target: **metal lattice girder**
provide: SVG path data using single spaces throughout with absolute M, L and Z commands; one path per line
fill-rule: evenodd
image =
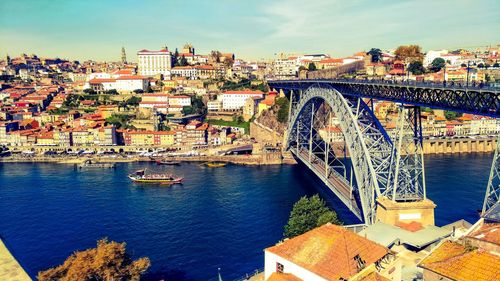
M 356 180 L 355 192 L 359 199 L 362 210 L 364 223 L 370 224 L 374 222 L 375 218 L 376 197 L 386 194 L 389 178 L 392 155 L 392 142 L 366 103 L 361 99 L 347 100 L 337 91 L 331 88 L 311 87 L 301 95 L 290 118 L 287 146 L 293 153 L 297 155 L 302 152 L 305 145 L 306 129 L 307 125 L 311 126 L 313 123 L 311 111 L 316 106 L 324 102 L 330 106 L 333 114 L 339 118 L 341 130 L 344 134 L 346 144 L 350 153 L 352 165 Z M 349 208 L 349 198 L 340 198 Z M 310 151 L 311 144 L 309 140 L 308 145 Z M 308 160 L 312 159 L 309 152 Z M 308 135 L 311 137 L 311 130 Z
M 268 84 L 273 88 L 291 90 L 304 90 L 313 85 L 323 87 L 333 87 L 345 96 L 350 96 L 360 98 L 372 98 L 378 100 L 391 101 L 400 103 L 433 108 L 493 117 L 500 118 L 500 94 L 498 90 L 486 89 L 470 89 L 446 87 L 423 85 L 389 84 L 376 82 L 357 80 L 358 81 L 333 80 L 300 80 L 278 81 L 269 81 Z
M 500 221 L 500 135 L 496 141 L 496 149 L 493 160 L 488 183 L 484 200 L 482 212 L 483 217 L 497 221 Z
M 424 163 L 422 141 L 421 121 L 420 112 L 420 107 L 410 106 L 400 106 L 398 114 L 398 122 L 395 135 L 394 156 L 394 161 L 391 172 L 391 183 L 392 187 L 387 195 L 394 201 L 413 201 L 425 199 L 426 195 Z

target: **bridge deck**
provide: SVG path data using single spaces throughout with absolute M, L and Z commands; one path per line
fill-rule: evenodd
M 299 149 L 298 153 L 296 148 L 291 148 L 290 151 L 312 170 L 327 186 L 358 218 L 362 220 L 362 213 L 358 203 L 352 195 L 351 188 L 349 184 L 339 173 L 334 170 L 330 168 L 326 172 L 325 162 L 320 158 L 313 154 L 311 154 L 311 161 L 309 161 L 309 152 L 305 149 Z

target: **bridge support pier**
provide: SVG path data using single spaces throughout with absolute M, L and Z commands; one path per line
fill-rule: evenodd
M 420 201 L 402 202 L 396 202 L 386 197 L 382 196 L 377 198 L 376 221 L 378 221 L 391 225 L 399 226 L 413 222 L 419 223 L 423 226 L 435 225 L 434 214 L 434 210 L 436 206 L 431 200 L 425 199 Z

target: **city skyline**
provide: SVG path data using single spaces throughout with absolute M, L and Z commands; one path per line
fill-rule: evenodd
M 3 16 L 0 20 L 0 41 L 8 43 L 0 45 L 0 54 L 15 56 L 21 53 L 35 53 L 45 57 L 58 57 L 81 60 L 92 59 L 118 62 L 122 45 L 126 50 L 129 61 L 136 61 L 136 52 L 141 49 L 158 49 L 166 45 L 171 49 L 180 48 L 186 43 L 192 43 L 199 53 L 206 54 L 213 50 L 236 53 L 238 57 L 249 59 L 272 58 L 277 52 L 304 53 L 328 53 L 334 56 L 344 56 L 373 47 L 391 49 L 403 44 L 420 44 L 424 50 L 439 48 L 467 48 L 499 44 L 500 38 L 494 31 L 500 29 L 500 3 L 491 0 L 473 1 L 402 1 L 395 3 L 391 1 L 330 1 L 323 0 L 311 1 L 306 5 L 296 0 L 278 0 L 270 4 L 260 1 L 234 3 L 229 0 L 184 2 L 178 1 L 148 1 L 147 5 L 136 1 L 121 1 L 119 5 L 106 1 L 1 1 L 0 8 Z

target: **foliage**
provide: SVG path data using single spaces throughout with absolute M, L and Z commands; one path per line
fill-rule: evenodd
M 68 109 L 62 108 L 56 108 L 58 109 L 53 109 L 48 111 L 48 113 L 56 115 L 61 115 L 66 114 L 70 111 Z
M 141 258 L 134 261 L 126 251 L 126 243 L 118 243 L 113 241 L 109 242 L 105 239 L 97 241 L 97 247 L 82 251 L 78 251 L 71 255 L 63 264 L 45 271 L 39 272 L 37 278 L 41 281 L 70 280 L 95 281 L 100 280 L 140 280 L 141 275 L 150 267 L 150 260 L 147 258 Z
M 105 94 L 112 95 L 118 95 L 118 94 L 117 90 L 113 89 L 109 89 L 111 90 L 107 90 L 105 93 Z
M 461 67 L 467 67 L 467 64 L 463 63 L 462 62 Z
M 276 99 L 275 104 L 275 105 L 279 107 L 277 114 L 277 120 L 281 123 L 285 123 L 288 121 L 289 105 L 290 107 L 288 98 L 284 97 L 280 97 Z
M 182 114 L 185 115 L 189 115 L 194 113 L 194 110 L 192 106 L 183 106 L 182 110 Z
M 397 59 L 405 61 L 406 63 L 410 63 L 415 61 L 419 61 L 422 62 L 424 56 L 421 50 L 421 47 L 417 45 L 409 45 L 407 46 L 400 46 L 395 50 L 395 54 Z
M 496 61 L 493 65 L 493 67 L 496 67 L 494 68 L 499 67 L 500 67 L 500 64 L 497 62 Z
M 421 61 L 414 61 L 410 63 L 408 67 L 408 72 L 409 70 L 412 74 L 417 75 L 423 74 L 425 71 L 425 67 L 424 69 L 423 65 Z
M 106 122 L 110 124 L 115 125 L 118 129 L 121 128 L 126 128 L 128 127 L 127 122 L 132 119 L 132 116 L 124 114 L 113 114 L 113 115 L 107 118 L 106 117 Z
M 125 101 L 125 104 L 128 106 L 138 106 L 142 99 L 139 97 L 133 96 L 129 98 Z
M 212 125 L 224 126 L 231 127 L 235 127 L 244 128 L 245 130 L 245 134 L 249 134 L 250 130 L 250 123 L 248 122 L 243 122 L 243 120 L 238 118 L 234 119 L 236 120 L 229 121 L 213 119 L 208 119 L 207 122 Z
M 313 63 L 309 63 L 308 68 L 309 71 L 313 71 L 317 70 L 316 65 Z
M 86 88 L 88 89 L 84 89 L 83 92 L 87 94 L 90 94 L 95 95 L 97 92 L 94 90 L 90 88 Z
M 207 111 L 207 109 L 202 99 L 202 97 L 196 95 L 192 97 L 192 103 L 193 113 L 204 115 Z
M 144 90 L 140 89 L 135 89 L 133 92 L 137 94 L 145 93 L 144 92 Z
M 446 63 L 444 59 L 439 57 L 433 60 L 429 68 L 430 71 L 434 72 L 438 72 L 443 68 L 445 67 Z
M 446 119 L 449 120 L 453 120 L 461 116 L 462 114 L 457 112 L 451 111 L 445 111 L 444 114 Z
M 343 223 L 337 218 L 337 214 L 326 206 L 326 203 L 317 194 L 309 198 L 305 196 L 295 203 L 292 210 L 287 224 L 284 228 L 284 238 L 291 238 L 302 234 L 317 227 L 329 222 L 331 223 L 339 225 Z
M 367 55 L 371 55 L 371 61 L 372 63 L 376 63 L 382 61 L 382 51 L 378 48 L 372 48 L 369 52 L 368 50 Z
M 188 64 L 187 60 L 184 55 L 182 55 L 178 63 L 179 66 L 187 66 Z
M 483 68 L 486 66 L 482 63 L 480 63 L 476 66 L 479 68 Z

